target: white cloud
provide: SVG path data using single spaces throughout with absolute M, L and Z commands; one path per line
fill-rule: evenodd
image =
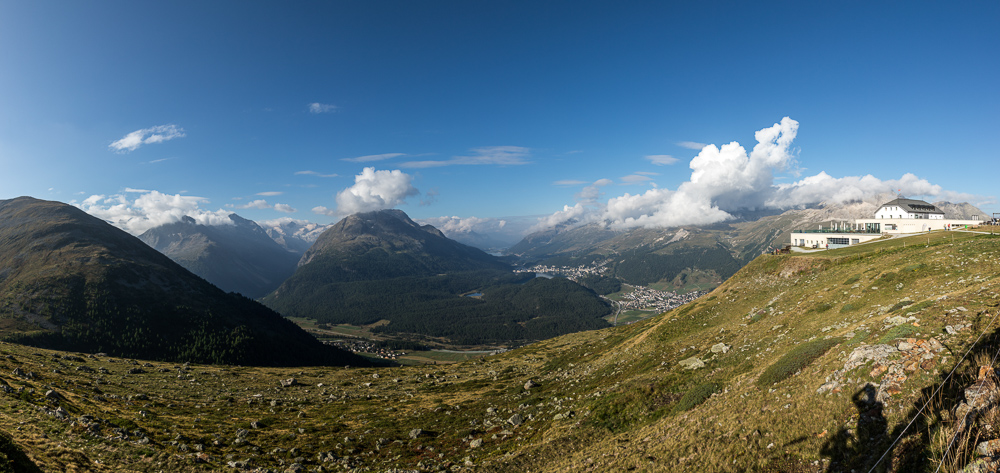
M 458 165 L 522 165 L 530 163 L 526 159 L 531 152 L 528 148 L 513 146 L 499 146 L 478 148 L 471 150 L 474 154 L 470 156 L 457 156 L 447 160 L 410 161 L 402 163 L 400 167 L 411 168 L 425 168 Z
M 316 102 L 308 104 L 308 109 L 310 113 L 316 114 L 327 113 L 335 111 L 338 107 L 334 105 L 330 104 L 326 104 Z
M 321 215 L 325 215 L 334 217 L 338 216 L 337 212 L 333 209 L 330 209 L 324 206 L 317 206 L 313 208 L 312 207 L 311 211 L 316 214 Z
M 392 208 L 405 202 L 406 198 L 420 193 L 412 184 L 412 176 L 406 174 L 399 170 L 380 170 L 376 171 L 374 167 L 365 167 L 361 174 L 356 175 L 354 185 L 336 194 L 337 209 L 336 213 L 342 215 Z M 312 210 L 323 209 L 317 213 L 329 215 L 330 210 L 323 207 L 317 207 Z
M 271 209 L 285 213 L 295 213 L 297 210 L 287 204 L 282 204 L 278 203 L 273 205 L 269 204 L 266 200 L 258 199 L 243 205 L 235 206 L 238 209 L 256 209 L 260 210 Z M 226 205 L 231 207 L 231 205 Z
M 230 212 L 222 210 L 210 211 L 201 209 L 199 205 L 209 203 L 208 199 L 201 197 L 163 194 L 155 191 L 146 191 L 131 201 L 125 193 L 110 196 L 100 195 L 92 195 L 80 203 L 70 202 L 74 205 L 92 215 L 102 219 L 134 235 L 138 235 L 149 229 L 162 225 L 179 221 L 185 216 L 193 218 L 197 223 L 205 225 L 231 225 Z M 140 191 L 130 188 L 128 192 L 135 193 Z
M 575 194 L 576 201 L 586 204 L 596 204 L 598 199 L 604 194 L 600 190 L 600 188 L 613 184 L 613 181 L 609 179 L 600 179 L 588 186 L 583 188 L 580 193 Z
M 655 165 L 670 165 L 675 164 L 679 159 L 669 155 L 648 155 L 644 157 Z
M 554 181 L 552 185 L 569 187 L 584 184 L 586 183 L 586 181 L 576 180 L 561 180 L 557 181 Z
M 653 180 L 649 175 L 643 173 L 633 173 L 635 174 L 624 176 L 621 179 L 622 183 L 627 184 L 634 184 L 645 183 Z
M 305 170 L 303 171 L 298 171 L 293 174 L 298 175 L 312 175 L 327 178 L 338 177 L 338 174 L 323 174 L 315 171 L 309 170 Z
M 255 195 L 262 196 L 276 196 L 281 195 L 284 193 L 280 191 L 268 191 L 264 192 L 260 192 Z
M 285 213 L 295 213 L 297 210 L 292 207 L 288 204 L 285 204 L 277 203 L 273 206 L 274 210 Z
M 454 216 L 443 216 L 439 217 L 419 220 L 419 223 L 432 225 L 443 232 L 447 235 L 474 232 L 483 234 L 497 231 L 502 228 L 507 222 L 493 218 L 479 218 L 474 216 L 465 218 Z
M 698 155 L 690 161 L 691 177 L 675 190 L 653 188 L 643 193 L 634 195 L 627 193 L 601 204 L 594 197 L 593 189 L 576 195 L 578 202 L 539 220 L 531 231 L 538 231 L 564 223 L 577 224 L 600 222 L 613 228 L 646 227 L 663 227 L 710 224 L 732 218 L 731 212 L 743 209 L 789 209 L 824 203 L 837 204 L 855 202 L 889 192 L 901 191 L 904 196 L 931 200 L 968 201 L 988 201 L 988 198 L 945 190 L 909 172 L 898 179 L 882 180 L 870 175 L 835 178 L 823 172 L 788 184 L 775 184 L 774 172 L 795 170 L 796 161 L 792 146 L 799 124 L 786 116 L 780 122 L 754 133 L 757 143 L 749 154 L 737 141 L 720 146 L 704 145 Z M 648 180 L 650 173 L 633 173 L 622 181 L 641 182 Z
M 403 153 L 386 153 L 384 154 L 369 155 L 351 158 L 342 158 L 341 160 L 343 161 L 361 163 L 368 162 L 372 162 L 386 160 L 402 156 L 407 156 Z
M 265 200 L 255 200 L 243 205 L 237 206 L 235 208 L 242 209 L 270 209 L 271 205 Z
M 109 148 L 120 153 L 127 153 L 133 151 L 143 145 L 148 144 L 160 143 L 169 140 L 186 136 L 183 129 L 172 124 L 167 124 L 134 131 L 128 134 L 124 137 L 110 144 Z
M 690 141 L 683 141 L 676 144 L 679 146 L 689 149 L 700 150 L 704 148 L 708 144 Z

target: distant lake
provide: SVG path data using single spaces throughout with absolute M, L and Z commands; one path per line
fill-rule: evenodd
M 483 296 L 483 293 L 479 292 L 477 292 L 473 293 L 467 294 L 463 297 L 468 297 L 479 298 Z
M 536 273 L 536 278 L 540 277 L 542 278 L 551 279 L 555 276 L 547 273 Z

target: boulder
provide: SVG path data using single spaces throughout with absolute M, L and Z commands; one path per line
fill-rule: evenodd
M 679 361 L 679 363 L 683 368 L 688 369 L 696 369 L 704 367 L 705 363 L 696 356 Z
M 731 346 L 727 345 L 724 343 L 720 343 L 713 345 L 711 348 L 711 352 L 714 353 L 722 353 L 724 354 L 728 352 L 731 347 Z

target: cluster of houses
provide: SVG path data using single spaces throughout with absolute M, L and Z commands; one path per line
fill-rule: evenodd
M 874 218 L 849 220 L 834 222 L 827 228 L 821 227 L 815 230 L 794 230 L 791 235 L 791 246 L 814 248 L 839 248 L 866 242 L 880 238 L 886 234 L 905 234 L 925 232 L 936 230 L 949 230 L 972 227 L 985 223 L 982 219 L 945 219 L 945 213 L 935 206 L 921 200 L 898 198 L 882 205 L 875 213 Z
M 574 267 L 563 266 L 536 265 L 529 268 L 518 268 L 513 271 L 517 272 L 532 272 L 537 274 L 550 275 L 560 275 L 575 281 L 580 278 L 595 275 L 601 275 L 608 272 L 610 260 L 606 260 L 594 266 L 588 266 L 582 265 Z
M 692 301 L 706 293 L 702 291 L 695 291 L 682 295 L 672 292 L 660 291 L 643 286 L 634 286 L 634 291 L 622 295 L 618 303 L 623 310 L 646 310 L 655 309 L 659 312 L 664 312 L 671 309 Z
M 343 339 L 339 340 L 328 340 L 323 342 L 354 353 L 365 353 L 382 359 L 395 360 L 399 357 L 406 355 L 406 352 L 389 349 L 375 346 L 372 342 L 361 339 Z

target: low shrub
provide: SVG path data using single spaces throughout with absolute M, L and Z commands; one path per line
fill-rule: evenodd
M 679 401 L 674 406 L 672 410 L 674 414 L 689 410 L 699 405 L 707 400 L 713 394 L 721 390 L 718 384 L 709 382 L 701 384 L 687 391 Z
M 849 303 L 847 304 L 846 304 L 841 308 L 840 313 L 844 313 L 851 312 L 857 310 L 856 306 L 850 303 Z
M 803 343 L 795 347 L 766 369 L 756 381 L 759 386 L 769 386 L 793 375 L 821 356 L 831 348 L 841 342 L 841 338 L 831 338 L 829 339 L 819 339 Z
M 908 324 L 903 324 L 892 328 L 884 335 L 883 335 L 879 341 L 880 344 L 884 344 L 900 338 L 909 338 L 918 332 L 918 329 L 912 325 Z
M 891 307 L 889 311 L 892 312 L 896 311 L 914 304 L 912 301 L 900 301 Z
M 813 308 L 814 313 L 815 312 L 820 313 L 830 310 L 833 306 L 832 304 L 828 303 L 821 303 Z
M 860 275 L 855 275 L 844 281 L 843 285 L 851 285 L 860 280 Z
M 655 421 L 667 413 L 666 406 L 681 397 L 679 394 L 667 391 L 664 384 L 650 384 L 630 388 L 601 397 L 593 407 L 590 422 L 595 426 L 607 429 L 612 432 L 622 432 L 638 424 Z

